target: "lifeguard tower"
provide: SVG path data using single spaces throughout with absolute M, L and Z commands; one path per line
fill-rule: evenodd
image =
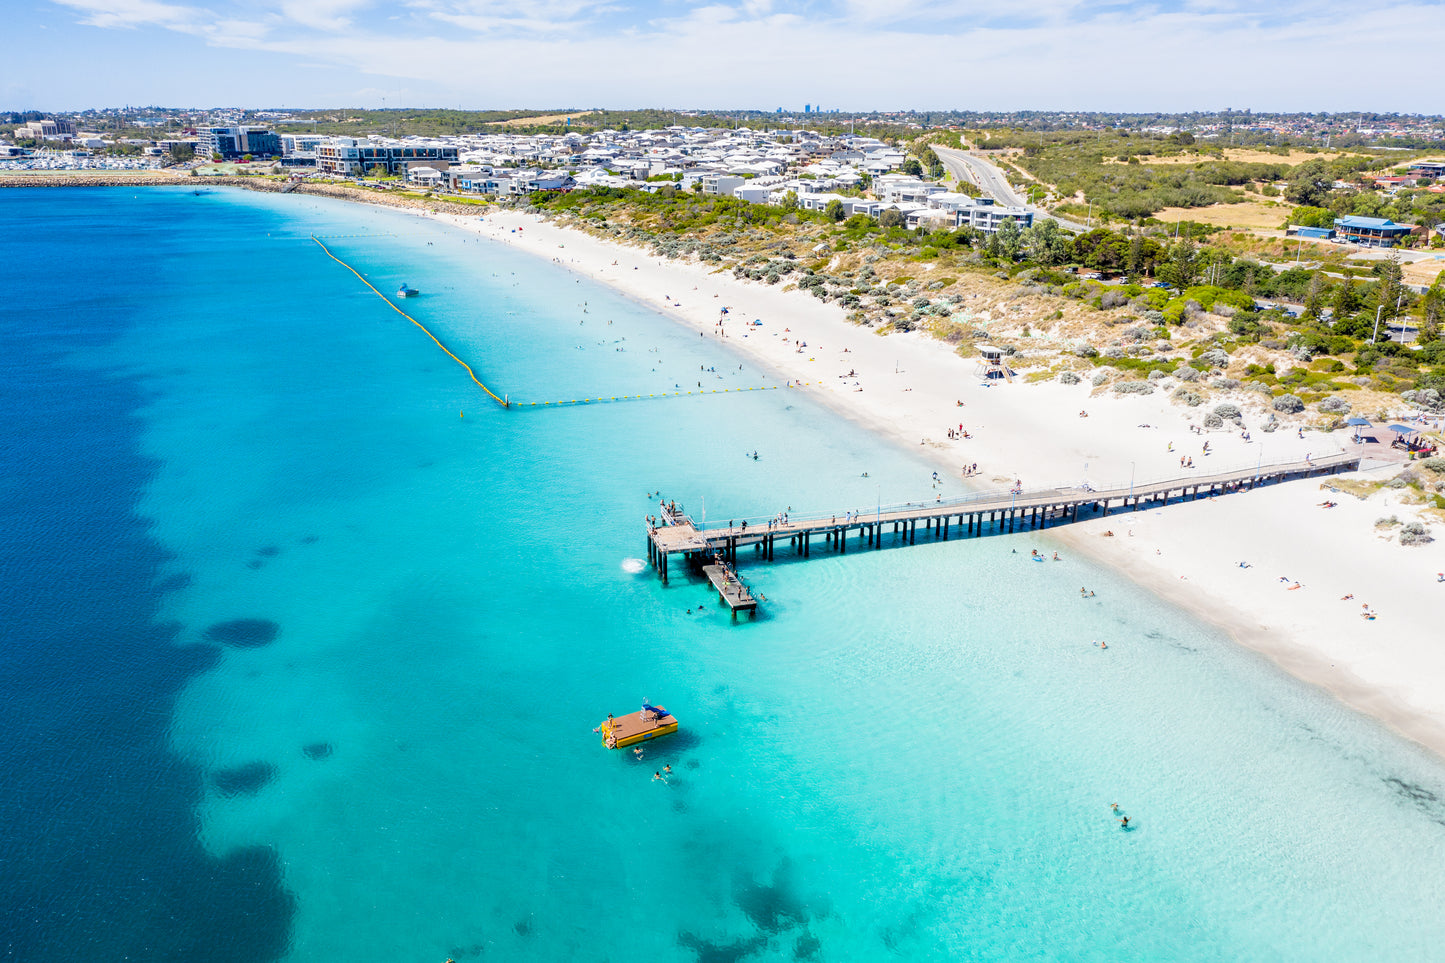
M 1003 380 L 1012 383 L 1012 372 L 1004 361 L 1004 353 L 1003 349 L 987 344 L 981 344 L 976 346 L 980 356 L 979 362 L 975 373 L 988 381 Z

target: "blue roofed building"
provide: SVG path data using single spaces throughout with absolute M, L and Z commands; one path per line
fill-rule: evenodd
M 1338 237 L 1343 240 L 1367 246 L 1386 247 L 1393 247 L 1412 232 L 1414 226 L 1398 224 L 1388 219 L 1349 215 L 1335 220 L 1334 224 Z

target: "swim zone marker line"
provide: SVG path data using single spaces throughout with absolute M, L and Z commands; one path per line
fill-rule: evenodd
M 466 370 L 471 380 L 496 402 L 506 408 L 512 407 L 509 400 L 499 397 L 480 381 L 471 367 L 452 352 L 423 325 L 405 312 L 352 267 L 334 255 L 320 239 L 312 235 L 312 239 L 330 258 L 343 266 L 360 280 L 390 307 L 421 330 L 443 351 Z
M 480 381 L 471 367 L 447 348 L 431 331 L 388 298 L 353 267 L 339 258 L 315 235 L 310 235 L 311 239 L 334 261 L 347 269 L 395 311 L 425 333 L 439 348 L 466 370 L 471 380 L 493 400 L 503 407 L 552 408 L 630 401 L 757 391 L 776 390 L 779 386 L 775 385 L 741 388 L 709 389 L 667 392 L 644 395 L 627 395 L 541 402 L 511 402 L 509 397 L 499 397 Z M 789 387 L 801 387 L 808 382 L 790 382 Z

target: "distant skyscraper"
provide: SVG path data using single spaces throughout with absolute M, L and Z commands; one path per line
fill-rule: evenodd
M 805 114 L 810 113 L 812 109 L 810 104 L 805 104 Z

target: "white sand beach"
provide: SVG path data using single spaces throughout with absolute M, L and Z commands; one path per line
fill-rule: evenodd
M 1350 433 L 1296 432 L 1296 420 L 1269 434 L 1258 430 L 1259 416 L 1246 414 L 1250 440 L 1238 428 L 1194 433 L 1207 409 L 1172 405 L 1165 390 L 1148 396 L 1097 395 L 1089 385 L 983 383 L 975 359 L 959 358 L 950 346 L 920 333 L 882 335 L 847 322 L 842 309 L 801 292 L 735 279 L 730 271 L 695 262 L 664 259 L 516 212 L 488 212 L 484 218 L 434 215 L 607 284 L 710 337 L 722 337 L 774 374 L 847 416 L 908 446 L 926 445 L 928 456 L 956 479 L 965 465 L 978 464 L 977 486 L 993 487 L 1021 480 L 1024 486 L 1125 483 L 1185 475 L 1180 459 L 1193 459 L 1194 471 L 1220 470 L 1337 452 L 1351 445 Z M 1065 556 L 1075 551 L 1116 567 L 1141 584 L 1229 631 L 1238 641 L 1437 753 L 1445 756 L 1445 643 L 1432 623 L 1432 606 L 1445 598 L 1445 527 L 1435 527 L 1441 541 L 1407 548 L 1373 523 L 1380 516 L 1417 517 L 1419 508 L 1401 504 L 1404 492 L 1388 489 L 1365 499 L 1321 489 L 1327 477 L 1097 520 L 1053 531 Z M 1397 466 L 1364 474 L 1381 481 L 1399 470 Z M 970 438 L 948 438 L 961 423 Z

